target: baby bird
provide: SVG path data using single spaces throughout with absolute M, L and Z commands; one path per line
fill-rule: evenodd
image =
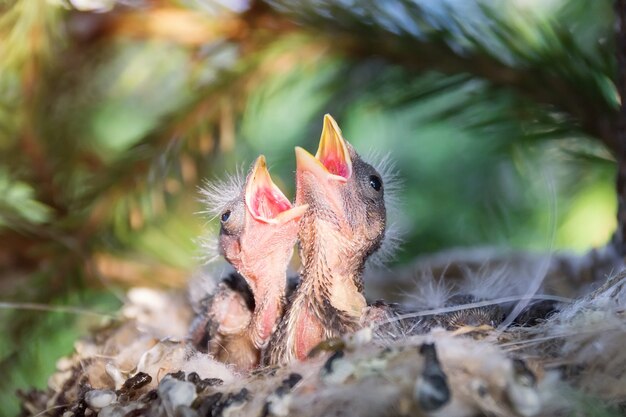
M 249 173 L 240 194 L 222 208 L 220 216 L 221 224 L 219 240 L 220 252 L 245 280 L 252 294 L 252 300 L 246 300 L 247 291 L 235 275 L 221 283 L 208 308 L 209 318 L 205 326 L 211 336 L 211 327 L 216 328 L 208 341 L 209 349 L 219 360 L 235 364 L 240 369 L 249 370 L 258 364 L 260 350 L 265 347 L 282 313 L 285 300 L 286 272 L 297 237 L 299 220 L 308 207 L 304 205 L 293 205 L 273 182 L 267 168 L 264 156 L 260 156 Z M 199 342 L 203 338 L 196 335 L 194 339 Z M 254 312 L 246 316 L 251 307 Z
M 366 259 L 379 248 L 385 234 L 386 214 L 383 183 L 380 174 L 370 165 L 361 159 L 350 144 L 344 139 L 336 122 L 330 115 L 326 115 L 318 151 L 315 157 L 300 147 L 296 148 L 297 169 L 296 174 L 296 204 L 309 206 L 301 219 L 299 228 L 300 254 L 302 262 L 301 283 L 294 296 L 293 301 L 268 347 L 268 363 L 273 364 L 284 364 L 296 359 L 302 360 L 307 357 L 311 349 L 323 340 L 358 330 L 366 302 L 363 293 L 362 274 Z

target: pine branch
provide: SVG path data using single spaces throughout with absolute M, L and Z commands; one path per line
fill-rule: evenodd
M 10 125 L 11 135 L 23 140 L 3 144 L 8 151 L 1 160 L 34 195 L 26 195 L 27 205 L 0 197 L 0 213 L 3 239 L 9 249 L 0 263 L 8 268 L 28 266 L 28 272 L 39 271 L 53 282 L 65 273 L 81 279 L 92 274 L 86 266 L 97 251 L 108 252 L 114 247 L 131 251 L 137 237 L 145 228 L 166 217 L 184 190 L 193 189 L 199 182 L 198 173 L 206 173 L 215 155 L 225 143 L 234 141 L 225 135 L 235 130 L 233 124 L 241 112 L 248 89 L 255 87 L 247 77 L 263 60 L 265 47 L 275 40 L 271 34 L 255 34 L 256 19 L 265 20 L 265 10 L 251 11 L 244 16 L 232 16 L 225 20 L 210 19 L 198 12 L 156 7 L 143 16 L 130 9 L 99 15 L 69 13 L 65 17 L 71 21 L 69 38 L 63 40 L 68 47 L 60 51 L 56 65 L 41 67 L 37 88 L 14 105 L 27 124 Z M 194 86 L 193 96 L 178 108 L 161 118 L 131 148 L 119 150 L 115 159 L 107 160 L 106 152 L 98 152 L 84 128 L 86 116 L 90 116 L 88 104 L 94 103 L 94 76 L 103 60 L 110 59 L 109 47 L 123 41 L 127 42 L 129 37 L 137 39 L 165 39 L 191 48 L 189 80 Z M 216 65 L 214 80 L 195 80 L 211 63 L 212 55 L 219 56 L 226 39 L 239 42 L 252 52 L 227 67 Z M 153 24 L 160 19 L 173 20 L 187 29 L 176 33 L 164 31 Z M 46 32 L 41 32 L 44 45 L 53 38 Z M 42 11 L 57 13 L 56 6 L 47 5 Z M 67 286 L 54 284 L 62 292 Z M 17 206 L 31 211 L 20 213 Z M 84 28 L 83 32 L 71 30 L 77 27 Z M 20 42 L 12 42 L 11 47 L 18 47 Z M 42 262 L 47 260 L 50 264 L 47 268 Z M 20 65 L 16 64 L 15 71 L 19 73 Z
M 595 56 L 590 56 L 579 47 L 568 30 L 555 23 L 529 22 L 536 25 L 543 44 L 530 47 L 518 29 L 487 7 L 480 7 L 481 2 L 472 3 L 470 16 L 464 16 L 449 8 L 437 15 L 428 8 L 428 3 L 398 0 L 394 2 L 365 2 L 354 8 L 345 3 L 300 1 L 296 2 L 274 1 L 269 2 L 278 12 L 298 19 L 302 24 L 331 37 L 334 46 L 339 47 L 357 59 L 370 56 L 381 56 L 415 71 L 436 70 L 448 74 L 469 73 L 489 81 L 494 86 L 510 89 L 534 102 L 542 103 L 568 115 L 586 133 L 601 140 L 608 148 L 615 151 L 618 147 L 613 134 L 617 109 L 613 98 L 607 92 L 607 82 L 612 76 L 612 62 L 599 50 Z M 395 8 L 404 12 L 388 13 Z
M 618 199 L 618 210 L 617 214 L 618 222 L 618 226 L 613 238 L 613 242 L 617 247 L 619 252 L 622 256 L 626 256 L 626 103 L 623 102 L 626 97 L 626 0 L 615 0 L 615 8 L 617 20 L 616 39 L 616 51 L 618 75 L 617 76 L 617 86 L 621 100 L 620 110 L 615 130 L 615 135 L 617 142 L 616 152 L 617 158 L 617 169 L 616 188 Z

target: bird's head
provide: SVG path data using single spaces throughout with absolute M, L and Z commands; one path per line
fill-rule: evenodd
M 333 253 L 338 254 L 351 267 L 362 268 L 364 262 L 380 245 L 385 235 L 386 215 L 384 195 L 384 187 L 381 176 L 374 167 L 361 159 L 354 149 L 343 137 L 340 129 L 334 119 L 329 115 L 325 115 L 323 129 L 318 149 L 315 157 L 302 148 L 296 147 L 297 170 L 296 175 L 297 180 L 296 203 L 310 206 L 301 223 L 300 240 L 304 258 L 323 248 L 326 255 Z
M 265 157 L 261 155 L 257 159 L 247 176 L 240 196 L 225 206 L 219 215 L 221 224 L 219 241 L 220 251 L 224 256 L 247 280 L 253 291 L 270 286 L 285 287 L 285 282 L 264 282 L 265 276 L 285 280 L 285 272 L 297 238 L 299 220 L 307 209 L 306 205 L 293 205 L 272 180 L 267 168 Z

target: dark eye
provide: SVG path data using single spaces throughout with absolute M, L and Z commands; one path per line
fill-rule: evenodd
M 378 176 L 374 175 L 371 175 L 369 178 L 369 183 L 372 188 L 377 191 L 380 191 L 382 184 L 381 180 Z
M 231 212 L 230 210 L 226 210 L 221 216 L 221 222 L 225 222 L 230 218 Z

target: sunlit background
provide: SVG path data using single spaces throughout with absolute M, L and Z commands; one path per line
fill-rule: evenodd
M 606 243 L 615 227 L 613 140 L 608 129 L 618 111 L 614 79 L 612 3 L 605 0 L 375 1 L 81 0 L 7 0 L 0 2 L 0 276 L 1 302 L 78 307 L 97 312 L 115 312 L 126 287 L 140 285 L 181 288 L 200 263 L 203 255 L 195 239 L 216 229 L 216 224 L 201 215 L 198 188 L 205 180 L 247 167 L 260 152 L 266 155 L 277 183 L 293 196 L 294 145 L 315 151 L 324 112 L 336 117 L 347 139 L 363 154 L 390 155 L 403 182 L 393 220 L 402 231 L 404 242 L 393 263 L 403 265 L 419 255 L 453 247 L 490 246 L 538 251 L 567 249 L 580 252 Z M 85 313 L 41 312 L 28 305 L 4 305 L 0 313 L 0 414 L 13 415 L 18 411 L 14 390 L 30 386 L 44 387 L 58 357 L 71 352 L 73 341 L 99 320 Z

